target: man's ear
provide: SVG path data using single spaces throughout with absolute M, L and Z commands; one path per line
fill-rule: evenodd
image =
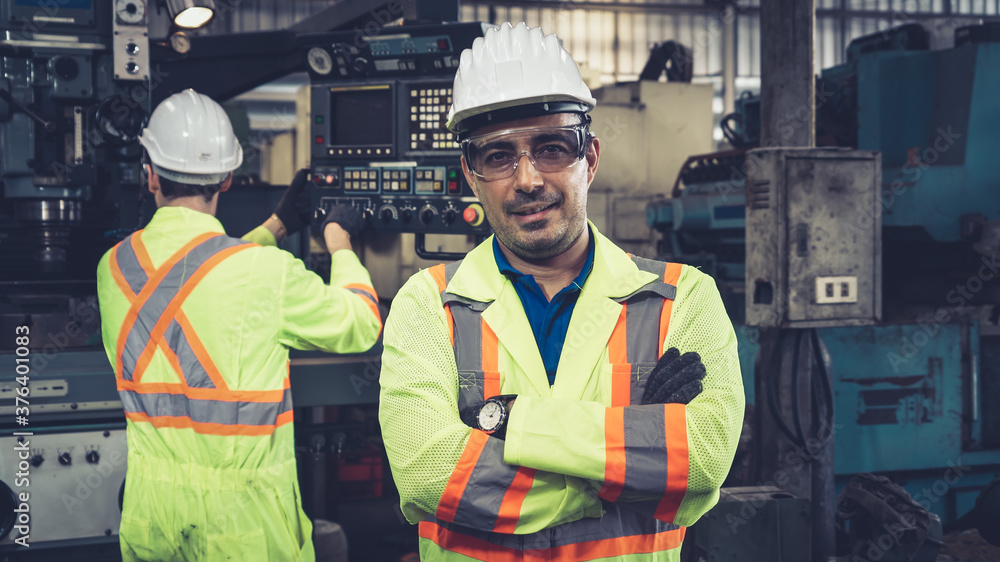
M 160 189 L 159 178 L 158 174 L 153 170 L 150 164 L 143 164 L 146 172 L 147 180 L 147 188 L 149 192 L 155 195 Z
M 230 189 L 232 183 L 233 175 L 231 171 L 220 185 L 220 192 L 224 192 Z
M 594 179 L 599 164 L 600 146 L 600 142 L 597 137 L 593 137 L 585 157 L 588 164 L 588 186 Z
M 474 193 L 478 200 L 479 198 L 476 180 L 476 176 L 472 173 L 468 166 L 465 156 L 463 155 L 461 159 L 462 170 L 467 182 L 470 186 Z

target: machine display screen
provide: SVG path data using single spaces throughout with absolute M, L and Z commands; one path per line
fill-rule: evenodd
M 330 146 L 354 146 L 393 145 L 393 118 L 395 113 L 392 106 L 392 91 L 388 85 L 361 89 L 332 89 L 330 99 Z

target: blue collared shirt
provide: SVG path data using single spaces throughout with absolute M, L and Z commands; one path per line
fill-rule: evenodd
M 595 252 L 594 238 L 591 232 L 586 261 L 581 271 L 571 284 L 561 290 L 549 301 L 533 276 L 524 274 L 514 268 L 503 253 L 496 238 L 494 238 L 493 248 L 495 259 L 499 269 L 512 283 L 521 301 L 544 363 L 550 385 L 554 384 L 555 376 L 570 320 L 582 287 L 593 267 Z

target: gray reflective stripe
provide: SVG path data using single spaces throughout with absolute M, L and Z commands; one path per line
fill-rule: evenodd
M 186 382 L 188 386 L 198 388 L 215 388 L 215 385 L 201 362 L 193 350 L 182 328 L 176 320 L 171 321 L 165 333 L 164 338 L 168 346 L 176 355 Z
M 474 468 L 457 507 L 454 521 L 457 524 L 478 529 L 494 529 L 506 491 L 510 486 L 516 475 L 518 467 L 503 463 L 504 445 L 503 440 L 490 438 L 487 442 Z
M 659 295 L 645 294 L 628 301 L 626 311 L 626 357 L 628 362 L 632 364 L 644 362 L 655 362 L 659 357 L 659 322 L 664 301 Z
M 666 262 L 654 260 L 632 255 L 630 257 L 636 266 L 642 271 L 658 275 L 661 279 L 664 275 L 666 266 Z
M 444 292 L 442 295 L 442 300 L 443 304 L 448 304 L 457 303 L 476 311 L 479 312 L 485 311 L 491 303 L 472 300 L 452 293 Z
M 247 402 L 190 398 L 182 394 L 154 393 L 139 393 L 128 390 L 118 390 L 125 412 L 130 413 L 141 413 L 151 417 L 189 417 L 193 422 L 232 425 L 268 426 L 275 425 L 279 415 L 292 409 L 292 400 L 291 389 L 285 389 L 281 402 Z
M 530 534 L 516 535 L 487 532 L 456 524 L 443 522 L 431 516 L 426 520 L 450 531 L 485 541 L 498 546 L 520 551 L 542 551 L 557 547 L 586 542 L 627 537 L 636 537 L 674 531 L 680 527 L 613 504 L 604 503 L 605 513 L 602 518 L 585 518 Z
M 662 495 L 666 490 L 666 469 L 668 461 L 665 433 L 665 416 L 663 404 L 655 404 L 646 406 L 634 406 L 624 409 L 624 439 L 626 463 L 625 479 L 621 494 L 623 498 L 628 498 L 631 492 L 641 493 L 647 496 L 651 493 Z
M 145 304 L 139 311 L 136 320 L 127 335 L 121 359 L 123 367 L 123 380 L 132 380 L 133 371 L 140 356 L 150 339 L 150 333 L 186 280 L 201 266 L 214 255 L 223 250 L 248 243 L 241 240 L 219 235 L 203 242 L 194 248 L 177 263 L 170 270 L 154 290 Z M 127 280 L 135 274 L 136 270 L 128 271 L 121 269 Z M 175 354 L 179 351 L 174 349 Z
M 125 279 L 134 293 L 139 294 L 148 280 L 148 276 L 139 261 L 132 244 L 135 233 L 119 244 L 116 252 L 117 264 Z
M 484 399 L 485 387 L 482 359 L 482 322 L 481 313 L 461 305 L 451 306 L 451 311 L 454 321 L 454 349 L 459 380 L 459 394 L 458 399 L 459 411 Z
M 377 298 L 369 291 L 363 289 L 357 288 L 348 288 L 347 290 L 351 292 L 359 295 L 365 298 L 370 301 L 374 304 L 378 304 Z

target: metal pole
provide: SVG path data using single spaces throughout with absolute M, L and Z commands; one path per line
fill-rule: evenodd
M 761 146 L 810 147 L 815 146 L 814 131 L 815 116 L 814 97 L 814 77 L 813 66 L 815 13 L 814 0 L 762 0 L 761 9 Z
M 733 5 L 727 5 L 718 16 L 722 18 L 723 30 L 722 50 L 723 92 L 723 99 L 724 103 L 723 116 L 734 112 L 736 63 L 735 59 L 737 47 L 736 43 L 735 22 L 738 13 Z

